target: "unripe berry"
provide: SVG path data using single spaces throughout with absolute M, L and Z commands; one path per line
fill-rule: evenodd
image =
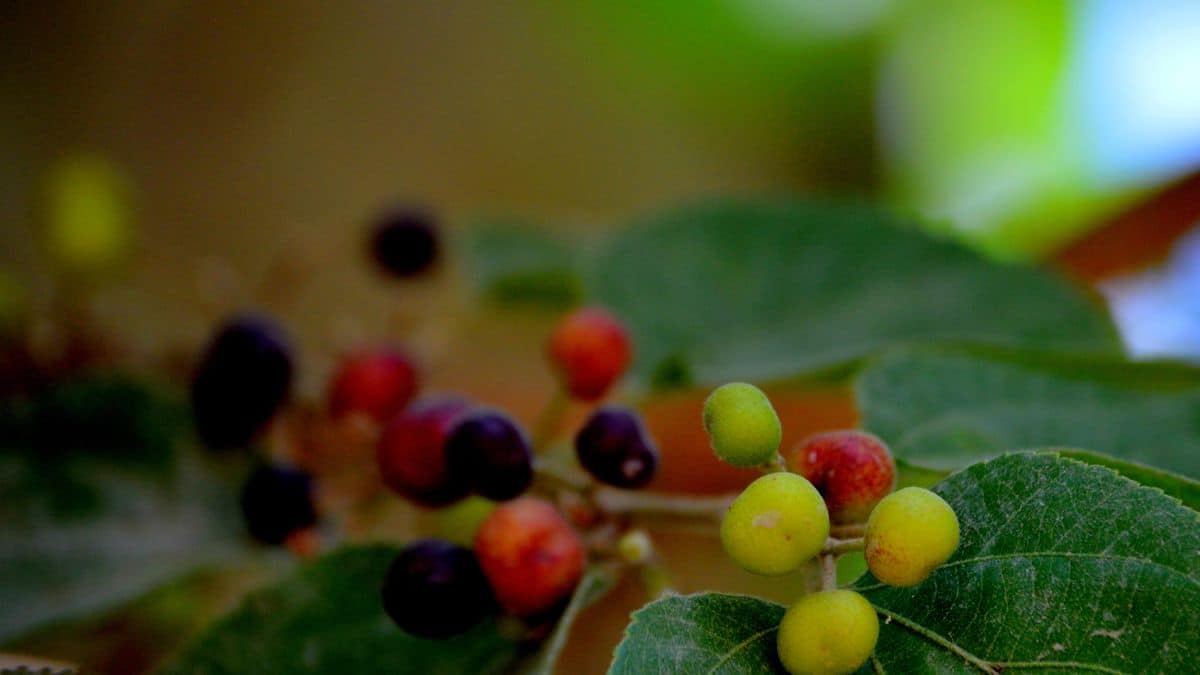
M 380 268 L 390 275 L 403 278 L 417 276 L 430 268 L 438 256 L 439 246 L 436 220 L 429 214 L 415 209 L 391 208 L 378 218 L 370 243 L 371 254 Z
M 470 492 L 470 486 L 467 477 L 452 470 L 445 455 L 445 442 L 458 419 L 468 410 L 467 402 L 458 398 L 441 397 L 422 400 L 402 412 L 384 427 L 377 448 L 377 461 L 382 479 L 389 488 L 415 502 L 428 506 L 443 506 L 463 498 Z
M 112 270 L 129 257 L 136 237 L 133 187 L 120 169 L 101 156 L 79 155 L 60 161 L 54 168 L 47 185 L 46 234 L 49 255 L 68 272 L 88 275 Z
M 409 545 L 394 560 L 386 573 L 381 592 L 383 607 L 392 620 L 404 631 L 423 638 L 442 639 L 461 633 L 478 623 L 495 609 L 494 599 L 472 550 L 437 540 L 422 540 Z
M 874 435 L 856 430 L 847 430 L 816 434 L 796 445 L 785 457 L 788 469 L 807 478 L 824 496 L 832 522 L 836 524 L 863 523 L 876 505 L 891 491 L 895 482 L 895 463 L 886 445 Z
M 242 488 L 241 497 L 241 508 L 250 535 L 260 542 L 271 545 L 280 545 L 293 533 L 313 526 L 318 521 L 313 498 L 313 483 L 310 475 L 302 470 L 282 466 L 260 465 L 254 469 Z
M 402 353 L 392 349 L 382 348 L 352 354 L 343 360 L 329 382 L 328 398 L 331 415 L 338 417 L 353 413 L 365 414 L 379 423 L 386 422 L 407 405 L 415 394 L 417 387 L 417 373 L 410 359 Z
M 765 394 L 753 385 L 735 382 L 723 385 L 712 392 L 705 403 L 703 411 L 703 423 L 713 449 L 720 458 L 734 466 L 747 467 L 767 464 L 775 458 L 782 438 L 782 427 L 774 408 Z
M 794 474 L 779 472 L 766 475 L 754 481 L 736 498 L 722 521 L 720 535 L 724 549 L 733 560 L 748 571 L 763 575 L 780 575 L 792 572 L 819 553 L 828 537 L 830 524 L 826 507 L 819 493 L 806 479 Z
M 500 413 L 483 411 L 472 413 L 460 419 L 451 431 L 446 443 L 446 455 L 452 472 L 465 478 L 473 491 L 491 500 L 504 501 L 517 497 L 529 487 L 533 480 L 532 453 L 529 443 L 524 434 L 511 419 Z
M 599 481 L 622 488 L 636 488 L 645 485 L 654 475 L 658 462 L 657 448 L 650 442 L 636 414 L 627 408 L 606 407 L 594 412 L 577 434 L 575 441 L 576 454 L 581 465 Z
M 293 370 L 289 347 L 281 329 L 270 319 L 257 316 L 242 316 L 229 321 L 217 331 L 196 368 L 190 392 L 196 430 L 202 441 L 210 447 L 220 449 L 244 445 L 272 418 L 289 393 Z
M 470 546 L 478 529 L 496 507 L 496 503 L 478 496 L 470 496 L 454 504 L 436 511 L 435 518 L 438 535 L 442 538 L 453 543 L 466 546 Z
M 879 624 L 874 607 L 861 595 L 851 590 L 827 590 L 806 595 L 788 609 L 779 627 L 777 639 L 777 649 L 780 660 L 789 673 L 795 674 L 839 674 L 854 672 L 872 655 L 878 638 Z
M 940 496 L 924 488 L 908 487 L 886 496 L 872 512 L 867 522 L 865 537 L 865 556 L 869 569 L 880 581 L 893 586 L 913 586 L 924 580 L 953 554 L 959 544 L 959 524 L 955 512 Z
M 598 307 L 589 307 L 574 311 L 559 322 L 548 341 L 547 354 L 571 395 L 579 400 L 592 401 L 600 399 L 625 372 L 632 360 L 632 347 L 626 328 L 610 313 Z
M 519 617 L 535 617 L 556 608 L 568 598 L 581 578 L 585 562 L 585 551 L 581 540 L 562 516 L 546 500 L 530 497 L 524 497 L 497 507 L 479 529 L 474 540 L 474 549 L 485 574 L 502 608 Z

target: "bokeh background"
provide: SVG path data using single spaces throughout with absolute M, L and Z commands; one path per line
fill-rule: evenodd
M 108 2 L 4 2 L 0 14 L 0 321 L 20 314 L 51 351 L 62 328 L 53 324 L 65 297 L 86 305 L 87 315 L 132 364 L 143 354 L 177 352 L 181 369 L 219 317 L 238 307 L 265 306 L 294 331 L 302 353 L 301 390 L 317 393 L 340 348 L 382 335 L 406 341 L 427 361 L 432 388 L 457 389 L 531 419 L 554 385 L 541 363 L 542 340 L 552 318 L 468 312 L 454 260 L 433 279 L 401 287 L 383 284 L 363 258 L 364 234 L 376 212 L 396 201 L 430 206 L 443 216 L 452 237 L 485 218 L 514 217 L 585 241 L 653 209 L 712 195 L 812 194 L 868 198 L 919 216 L 936 235 L 958 239 L 998 259 L 1044 261 L 1091 285 L 1109 300 L 1131 354 L 1200 359 L 1200 235 L 1188 234 L 1200 217 L 1200 4 L 1186 0 L 995 0 L 717 0 L 445 2 L 182 2 L 178 0 L 115 0 Z M 612 632 L 595 631 L 568 647 L 569 664 L 606 663 Z M 683 587 L 753 586 L 728 570 L 684 565 Z M 663 548 L 680 562 L 707 555 L 712 542 L 679 534 Z M 615 627 L 643 598 L 628 587 L 604 610 Z M 850 422 L 836 401 L 814 425 Z M 659 433 L 700 433 L 664 422 Z

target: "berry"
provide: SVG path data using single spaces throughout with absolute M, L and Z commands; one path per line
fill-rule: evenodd
M 908 487 L 887 496 L 877 505 L 867 521 L 865 536 L 865 556 L 869 569 L 880 581 L 893 586 L 913 586 L 924 580 L 953 554 L 959 543 L 959 524 L 955 512 L 940 496 L 924 488 Z
M 474 540 L 474 550 L 497 598 L 504 609 L 519 617 L 535 617 L 555 609 L 568 598 L 581 578 L 585 562 L 585 551 L 580 538 L 548 501 L 532 497 L 523 497 L 497 507 L 479 529 Z
M 622 488 L 636 488 L 645 485 L 654 475 L 658 462 L 658 451 L 648 439 L 638 418 L 630 409 L 614 407 L 606 407 L 594 412 L 577 434 L 575 441 L 576 454 L 581 465 L 599 481 Z
M 864 523 L 874 507 L 893 489 L 896 474 L 895 463 L 886 445 L 874 435 L 862 431 L 848 430 L 817 434 L 796 445 L 785 457 L 788 469 L 807 478 L 824 496 L 833 524 Z
M 382 479 L 389 488 L 412 501 L 428 506 L 443 506 L 462 499 L 470 492 L 470 486 L 465 476 L 451 469 L 445 453 L 446 440 L 458 419 L 469 409 L 465 400 L 449 397 L 438 397 L 419 401 L 402 412 L 384 427 L 377 448 L 377 461 Z
M 255 539 L 265 544 L 280 545 L 293 533 L 313 526 L 318 521 L 313 498 L 313 481 L 309 474 L 298 469 L 269 465 L 260 465 L 254 469 L 244 485 L 241 494 L 241 507 L 249 533 Z
M 473 413 L 459 420 L 446 441 L 446 456 L 453 473 L 465 477 L 472 490 L 483 496 L 496 501 L 504 501 L 520 496 L 533 481 L 532 452 L 524 434 L 510 418 L 498 413 L 485 411 Z
M 589 307 L 574 311 L 561 320 L 550 336 L 547 346 L 548 358 L 557 370 L 568 392 L 575 398 L 585 401 L 599 400 L 624 373 L 632 360 L 632 347 L 626 328 L 610 313 L 598 307 Z
M 47 182 L 46 227 L 48 254 L 68 272 L 89 275 L 113 270 L 130 257 L 136 240 L 134 192 L 128 177 L 116 166 L 100 155 L 77 155 L 60 161 L 54 167 Z
M 794 474 L 779 472 L 761 477 L 749 485 L 734 501 L 722 521 L 720 535 L 724 549 L 740 566 L 753 573 L 774 576 L 792 572 L 819 553 L 828 537 L 830 524 L 825 504 L 817 490 L 806 479 Z
M 388 568 L 381 591 L 382 603 L 386 612 L 402 630 L 422 638 L 443 639 L 461 633 L 474 626 L 494 611 L 494 599 L 474 554 L 468 549 L 440 540 L 422 540 L 411 544 L 401 551 Z
M 246 445 L 273 416 L 286 399 L 291 385 L 293 369 L 289 346 L 281 329 L 269 318 L 258 316 L 242 316 L 229 321 L 218 330 L 201 359 L 194 375 L 191 388 L 191 399 L 196 429 L 203 442 L 210 447 L 218 449 Z
M 806 595 L 788 609 L 779 627 L 777 639 L 777 649 L 780 660 L 788 672 L 796 675 L 813 673 L 828 674 L 850 673 L 858 669 L 870 656 L 874 650 L 879 634 L 878 618 L 873 607 L 862 595 L 850 590 L 827 590 Z
M 712 392 L 704 404 L 703 423 L 713 449 L 720 458 L 735 466 L 745 467 L 769 464 L 775 457 L 781 441 L 782 433 L 781 423 L 770 401 L 762 391 L 753 385 L 735 382 L 723 385 Z
M 381 423 L 390 419 L 410 402 L 417 389 L 417 373 L 410 359 L 400 352 L 386 348 L 354 353 L 344 359 L 329 382 L 328 397 L 331 415 L 338 417 L 353 413 L 362 413 Z
M 436 511 L 436 525 L 438 534 L 448 541 L 461 545 L 470 546 L 476 533 L 481 525 L 496 507 L 496 503 L 478 496 L 469 496 L 461 501 Z
M 417 276 L 430 268 L 438 256 L 439 246 L 436 220 L 429 214 L 420 210 L 393 208 L 384 213 L 378 220 L 371 238 L 370 249 L 373 257 L 379 266 L 387 273 L 400 278 Z

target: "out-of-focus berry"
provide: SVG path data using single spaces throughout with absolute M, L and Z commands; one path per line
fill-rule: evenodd
M 414 277 L 428 270 L 435 262 L 439 253 L 438 224 L 431 214 L 417 209 L 394 207 L 384 212 L 376 221 L 370 242 L 370 249 L 372 256 L 380 268 L 390 275 L 403 278 Z
M 313 496 L 313 481 L 308 473 L 294 468 L 264 464 L 256 467 L 243 486 L 241 494 L 241 506 L 249 534 L 258 541 L 271 545 L 280 545 L 293 534 L 316 524 L 317 516 Z
M 581 465 L 599 481 L 622 488 L 635 488 L 643 486 L 652 479 L 658 464 L 658 451 L 648 439 L 640 421 L 633 411 L 620 407 L 606 407 L 594 412 L 577 434 L 575 440 L 576 455 Z
M 417 390 L 417 372 L 411 361 L 405 354 L 390 348 L 359 351 L 344 358 L 328 384 L 328 398 L 331 414 L 336 417 L 357 413 L 366 415 L 380 423 L 390 419 L 410 402 Z
M 463 632 L 477 624 L 495 610 L 494 600 L 474 554 L 468 549 L 440 540 L 422 540 L 409 545 L 394 560 L 386 573 L 381 592 L 382 603 L 386 612 L 399 627 L 410 634 L 429 639 L 444 639 Z
M 473 491 L 496 502 L 516 498 L 529 487 L 533 479 L 532 452 L 526 436 L 511 419 L 499 412 L 479 411 L 462 417 L 455 426 L 446 442 L 446 457 L 454 474 L 465 476 Z
M 391 420 L 384 428 L 377 447 L 377 461 L 383 481 L 390 489 L 417 503 L 428 506 L 443 506 L 462 499 L 470 492 L 469 476 L 453 470 L 447 460 L 446 441 L 457 420 L 469 409 L 466 400 L 449 397 L 438 397 L 418 401 Z
M 632 346 L 626 329 L 612 314 L 598 307 L 588 307 L 574 311 L 561 320 L 550 336 L 547 346 L 547 354 L 569 393 L 575 398 L 586 401 L 600 400 L 625 372 L 632 359 Z

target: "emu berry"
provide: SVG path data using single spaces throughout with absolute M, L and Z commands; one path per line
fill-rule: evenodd
M 372 350 L 365 350 L 347 356 L 341 363 L 329 383 L 328 397 L 331 415 L 338 417 L 354 413 L 364 414 L 381 423 L 386 421 L 408 404 L 417 390 L 417 373 L 411 361 L 405 354 L 388 347 Z
M 830 524 L 826 507 L 820 494 L 805 478 L 790 473 L 776 472 L 756 479 L 733 501 L 721 524 L 720 537 L 726 553 L 744 569 L 756 574 L 774 576 L 793 572 L 820 552 L 829 534 Z
M 895 463 L 886 445 L 877 436 L 861 431 L 847 430 L 822 433 L 810 437 L 792 448 L 785 456 L 788 469 L 809 479 L 824 497 L 833 523 L 839 524 L 864 522 L 874 508 L 893 488 L 895 481 Z
M 628 367 L 632 358 L 632 346 L 625 327 L 611 314 L 599 307 L 588 307 L 575 311 L 561 320 L 550 337 L 547 347 L 548 357 L 557 370 L 566 388 L 573 397 L 587 402 L 601 399 Z
M 703 410 L 703 424 L 715 452 L 721 459 L 735 466 L 746 467 L 766 464 L 774 459 L 782 438 L 782 429 L 780 421 L 766 394 L 754 386 L 746 383 L 735 382 L 723 385 L 712 392 L 706 401 Z
M 907 487 L 888 495 L 873 510 L 866 524 L 864 554 L 870 571 L 885 584 L 902 587 L 913 586 L 924 580 L 952 556 L 959 544 L 960 531 L 958 519 L 952 507 L 933 491 L 917 487 Z
M 270 319 L 260 316 L 241 316 L 223 325 L 214 336 L 195 370 L 190 392 L 196 430 L 202 441 L 211 448 L 229 448 L 246 444 L 273 416 L 286 399 L 291 385 L 293 369 L 289 346 L 281 329 Z
M 393 208 L 382 215 L 377 222 L 370 243 L 371 253 L 378 265 L 389 274 L 399 277 L 413 277 L 427 270 L 437 258 L 439 247 L 436 222 L 430 214 L 419 210 Z
M 533 480 L 532 452 L 523 432 L 507 416 L 492 412 L 476 412 L 461 419 L 450 434 L 446 444 L 446 453 L 452 472 L 466 477 L 473 490 L 480 495 L 496 501 L 509 500 L 522 494 Z
M 241 507 L 249 533 L 257 540 L 265 544 L 276 545 L 282 544 L 292 533 L 312 526 L 318 521 L 313 499 L 313 483 L 310 475 L 298 469 L 268 465 L 260 465 L 254 469 L 243 487 L 241 494 Z
M 409 545 L 394 559 L 386 573 L 381 591 L 382 604 L 387 614 L 404 631 L 423 638 L 444 639 L 465 631 L 478 623 L 494 610 L 494 601 L 486 580 L 472 550 L 439 540 L 422 540 Z
M 384 428 L 377 445 L 377 462 L 383 482 L 394 491 L 411 500 L 427 506 L 443 506 L 461 499 L 470 493 L 470 484 L 463 473 L 452 470 L 448 463 L 445 451 L 446 440 L 455 423 L 469 409 L 466 400 L 449 397 L 421 399 L 391 420 Z
M 578 432 L 575 439 L 576 454 L 581 465 L 599 481 L 622 488 L 635 488 L 645 485 L 654 475 L 658 462 L 658 451 L 648 440 L 636 415 L 628 409 L 616 407 L 606 407 L 595 412 Z
M 777 650 L 782 665 L 792 674 L 822 673 L 848 673 L 856 671 L 871 655 L 878 639 L 879 629 L 878 619 L 874 607 L 860 594 L 850 590 L 827 590 L 805 595 L 788 609 L 778 629 Z

